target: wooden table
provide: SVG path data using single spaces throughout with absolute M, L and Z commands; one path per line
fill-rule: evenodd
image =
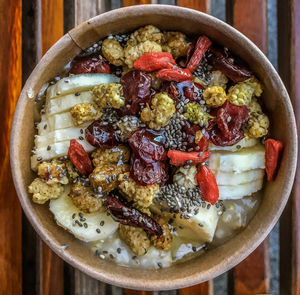
M 0 87 L 1 85 L 0 115 L 3 119 L 2 123 L 0 161 L 2 165 L 0 180 L 1 193 L 0 204 L 0 294 L 100 294 L 153 295 L 159 292 L 152 292 L 125 290 L 104 284 L 89 277 L 65 263 L 52 252 L 37 236 L 22 213 L 13 185 L 9 163 L 9 136 L 13 113 L 22 85 L 34 66 L 51 45 L 72 27 L 91 17 L 117 7 L 142 4 L 150 4 L 151 0 L 126 0 L 122 1 L 90 0 L 4 0 L 0 2 L 0 28 L 1 32 L 0 69 Z M 300 103 L 300 0 L 278 0 L 277 6 L 278 16 L 277 20 L 278 26 L 278 66 L 279 72 L 290 94 L 299 127 Z M 300 176 L 299 171 L 296 175 L 294 190 L 284 213 L 280 220 L 280 294 L 300 294 L 300 223 Z M 245 260 L 228 273 L 228 293 L 237 295 L 258 294 L 268 294 L 270 281 L 269 240 L 267 239 Z M 242 32 L 258 45 L 264 53 L 268 55 L 267 23 L 267 0 L 226 0 L 226 21 Z M 151 3 L 170 4 L 192 8 L 211 14 L 211 5 L 225 2 L 214 0 L 160 0 Z M 209 281 L 192 287 L 163 293 L 184 295 L 201 294 L 213 294 L 213 282 Z

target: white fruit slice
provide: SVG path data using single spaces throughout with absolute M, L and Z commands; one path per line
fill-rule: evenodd
M 172 261 L 171 255 L 171 251 L 165 251 L 159 250 L 152 246 L 149 249 L 147 253 L 143 256 L 136 256 L 131 250 L 119 236 L 118 232 L 114 234 L 114 235 L 103 241 L 92 243 L 91 247 L 94 253 L 97 249 L 101 259 L 105 258 L 111 260 L 111 255 L 113 255 L 113 259 L 117 264 L 125 266 L 141 267 L 148 269 L 159 269 L 159 262 L 162 267 L 167 267 L 171 265 Z
M 211 170 L 215 171 L 234 172 L 238 173 L 241 172 L 254 169 L 265 169 L 265 147 L 259 144 L 253 147 L 243 149 L 237 152 L 228 152 L 224 151 L 212 152 L 208 161 L 208 166 Z
M 233 186 L 231 185 L 220 185 L 218 186 L 219 190 L 219 198 L 220 200 L 233 199 L 240 199 L 246 196 L 249 196 L 254 193 L 262 189 L 263 183 L 263 178 L 259 179 L 251 182 Z
M 192 214 L 187 214 L 191 217 L 188 219 L 180 218 L 181 213 L 176 214 L 175 225 L 181 226 L 182 228 L 177 227 L 177 232 L 179 237 L 185 239 L 193 241 L 206 242 L 212 242 L 213 238 L 218 221 L 219 217 L 217 208 L 211 205 L 209 209 L 200 207 L 199 211 L 196 215 Z
M 49 100 L 46 107 L 46 113 L 49 115 L 53 115 L 59 113 L 68 111 L 70 109 L 77 104 L 84 103 L 89 103 L 93 102 L 93 95 L 91 91 L 87 91 L 83 92 L 77 94 L 79 95 L 72 94 L 69 94 L 64 96 L 58 97 L 54 99 Z
M 229 151 L 233 152 L 241 150 L 241 149 L 251 147 L 256 145 L 259 143 L 258 139 L 252 138 L 244 138 L 234 145 L 230 146 L 217 146 L 211 143 L 210 143 L 209 147 L 209 151 L 221 151 L 221 150 L 225 151 Z
M 70 112 L 66 112 L 64 113 L 58 114 L 48 117 L 48 123 L 51 131 L 61 129 L 63 129 L 75 126 Z
M 66 140 L 68 141 L 58 142 L 51 145 L 50 144 L 51 149 L 49 151 L 47 146 L 45 146 L 35 150 L 34 154 L 31 158 L 31 169 L 36 170 L 38 163 L 38 158 L 40 158 L 43 160 L 49 160 L 54 158 L 63 156 L 67 155 L 70 144 L 70 140 Z M 86 152 L 92 152 L 95 148 L 95 147 L 91 145 L 85 140 L 83 140 L 77 141 L 82 145 Z
M 56 130 L 42 136 L 36 135 L 35 138 L 35 145 L 36 149 L 54 144 L 55 143 L 69 140 L 73 139 L 77 139 L 81 136 L 85 137 L 83 136 L 85 135 L 81 133 L 83 129 L 82 125 L 81 127 L 73 127 L 65 129 Z
M 74 93 L 80 91 L 84 91 L 88 90 L 97 85 L 104 83 L 115 83 L 119 82 L 119 78 L 113 75 L 107 74 L 79 74 L 81 75 L 76 75 L 64 78 L 60 80 L 55 84 L 51 86 L 47 90 L 47 96 L 46 94 L 47 99 L 53 98 L 59 96 L 65 95 L 70 93 Z
M 264 169 L 255 169 L 253 170 L 246 171 L 239 173 L 226 172 L 220 171 L 214 172 L 216 179 L 218 185 L 237 185 L 254 181 L 263 178 L 265 173 Z
M 116 231 L 118 227 L 118 223 L 113 220 L 106 212 L 98 213 L 87 214 L 83 214 L 85 219 L 84 223 L 86 223 L 88 227 L 80 226 L 75 224 L 75 220 L 80 219 L 79 215 L 80 211 L 73 203 L 70 197 L 67 196 L 67 191 L 61 196 L 55 200 L 50 201 L 49 209 L 54 215 L 56 222 L 65 229 L 72 233 L 75 237 L 86 242 L 97 241 L 95 240 L 104 239 L 111 235 Z M 104 225 L 100 226 L 100 221 L 104 221 Z M 76 216 L 74 220 L 72 217 L 75 212 Z M 100 229 L 100 234 L 95 230 Z

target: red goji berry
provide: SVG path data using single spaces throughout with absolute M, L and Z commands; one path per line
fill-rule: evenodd
M 186 68 L 190 70 L 192 73 L 196 70 L 200 63 L 202 58 L 207 50 L 209 49 L 212 44 L 211 40 L 208 37 L 204 36 L 200 36 L 197 41 L 195 47 L 194 51 L 190 59 L 187 64 Z
M 162 69 L 160 70 L 156 73 L 156 77 L 164 80 L 171 81 L 180 82 L 193 79 L 192 73 L 187 69 L 183 69 L 178 67 L 174 67 L 170 69 Z
M 267 139 L 265 142 L 265 146 L 266 150 L 265 155 L 265 164 L 267 176 L 268 181 L 272 181 L 274 178 L 275 173 L 277 168 L 280 156 L 283 149 L 283 143 L 279 141 L 272 139 Z
M 150 72 L 158 70 L 165 68 L 172 68 L 173 65 L 175 65 L 175 61 L 172 55 L 168 52 L 154 52 L 150 53 L 147 53 L 143 55 L 134 62 L 134 67 L 137 69 L 144 71 Z
M 70 146 L 68 150 L 68 157 L 72 162 L 79 172 L 84 175 L 87 176 L 93 171 L 93 166 L 88 154 L 87 153 L 84 149 L 83 146 L 74 139 L 73 138 L 70 142 Z
M 181 166 L 187 164 L 194 165 L 202 163 L 207 160 L 210 156 L 209 152 L 205 151 L 206 152 L 184 152 L 177 150 L 169 150 L 167 154 L 170 160 L 170 164 L 174 165 L 175 166 Z
M 209 136 L 208 132 L 205 131 L 200 139 L 197 143 L 197 144 L 200 149 L 200 151 L 206 151 L 208 150 L 209 142 Z
M 218 201 L 219 197 L 219 191 L 215 177 L 211 170 L 205 165 L 201 165 L 201 166 L 198 171 L 197 176 L 198 185 L 202 193 L 202 198 L 203 196 L 204 200 L 212 204 L 213 205 Z

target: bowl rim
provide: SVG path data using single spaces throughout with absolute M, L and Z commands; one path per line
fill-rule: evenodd
M 45 243 L 59 256 L 74 267 L 101 281 L 111 284 L 133 289 L 154 290 L 161 290 L 176 289 L 196 284 L 210 279 L 217 276 L 235 266 L 250 254 L 267 236 L 278 220 L 286 204 L 293 185 L 293 181 L 296 170 L 297 148 L 297 136 L 295 118 L 293 114 L 293 109 L 286 89 L 278 74 L 270 62 L 254 43 L 234 28 L 222 21 L 212 16 L 192 9 L 175 6 L 155 4 L 149 5 L 141 5 L 121 8 L 101 14 L 77 26 L 66 34 L 53 45 L 42 58 L 33 71 L 24 86 L 20 95 L 14 115 L 11 132 L 10 147 L 10 158 L 12 174 L 15 187 L 22 207 L 27 217 L 34 228 Z M 281 95 L 285 100 L 290 118 L 290 123 L 293 127 L 291 131 L 292 135 L 290 148 L 294 161 L 289 161 L 291 174 L 289 179 L 284 186 L 284 194 L 276 215 L 271 218 L 270 222 L 263 232 L 253 234 L 247 242 L 226 259 L 225 267 L 218 269 L 220 262 L 203 274 L 200 270 L 195 273 L 171 280 L 173 281 L 170 287 L 170 281 L 158 279 L 156 280 L 145 280 L 129 279 L 125 276 L 110 277 L 103 268 L 99 271 L 79 261 L 66 251 L 62 251 L 52 240 L 47 230 L 39 225 L 37 218 L 31 211 L 28 205 L 31 201 L 19 180 L 21 168 L 18 164 L 17 150 L 14 145 L 18 141 L 17 137 L 19 128 L 17 119 L 25 106 L 25 95 L 30 87 L 30 78 L 37 69 L 38 65 L 53 54 L 61 42 L 68 39 L 74 42 L 76 46 L 80 47 L 74 36 L 79 28 L 88 29 L 88 25 L 100 19 L 107 21 L 118 14 L 128 13 L 131 17 L 134 13 L 145 14 L 161 12 L 161 8 L 171 10 L 177 13 L 187 13 L 196 17 L 201 17 L 207 22 L 215 24 L 219 28 L 224 28 L 230 33 L 243 40 L 254 52 L 268 70 L 268 76 L 278 84 Z

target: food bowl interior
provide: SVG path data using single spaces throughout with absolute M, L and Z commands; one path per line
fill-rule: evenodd
M 125 8 L 106 13 L 80 25 L 59 40 L 46 54 L 34 70 L 27 82 L 21 94 L 16 111 L 13 124 L 11 143 L 11 154 L 12 170 L 16 188 L 25 213 L 36 230 L 43 239 L 57 254 L 77 268 L 100 280 L 113 284 L 136 289 L 147 289 L 158 290 L 178 288 L 198 283 L 212 278 L 224 272 L 238 263 L 259 245 L 277 221 L 287 201 L 291 188 L 295 172 L 296 154 L 296 130 L 292 108 L 286 91 L 279 77 L 264 55 L 249 40 L 232 28 L 217 19 L 192 10 L 176 7 L 156 5 Z M 243 231 L 223 245 L 209 251 L 204 255 L 181 264 L 175 264 L 169 268 L 154 271 L 150 270 L 122 267 L 105 260 L 96 259 L 92 252 L 85 245 L 63 229 L 57 226 L 47 206 L 38 205 L 31 202 L 31 197 L 27 192 L 27 187 L 33 179 L 34 175 L 30 168 L 30 158 L 34 135 L 34 125 L 33 112 L 34 98 L 41 86 L 63 70 L 63 67 L 83 49 L 109 34 L 120 33 L 130 31 L 146 24 L 152 24 L 164 30 L 178 30 L 190 35 L 206 34 L 215 42 L 227 47 L 247 62 L 251 68 L 264 85 L 264 102 L 271 121 L 271 132 L 273 137 L 284 142 L 285 147 L 279 172 L 275 181 L 266 183 L 264 189 L 263 199 L 256 214 L 249 224 Z M 66 244 L 70 245 L 66 250 L 62 246 Z

